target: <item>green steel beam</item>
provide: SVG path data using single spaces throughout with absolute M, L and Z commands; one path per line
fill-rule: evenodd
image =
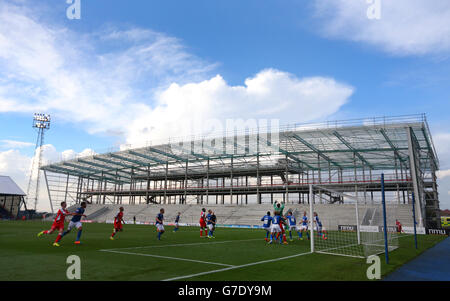
M 148 162 L 145 162 L 137 160 L 132 159 L 122 156 L 116 154 L 110 153 L 109 156 L 110 156 L 117 159 L 129 162 L 140 165 L 141 166 L 148 166 Z M 135 165 L 134 167 L 136 167 Z
M 436 158 L 434 149 L 431 145 L 428 135 L 424 127 L 422 127 L 422 131 L 425 138 L 429 153 L 431 154 L 431 158 L 434 162 L 435 167 L 437 168 L 439 166 L 438 161 Z
M 406 166 L 408 166 L 407 165 L 405 161 L 407 161 L 403 158 L 402 158 L 396 147 L 390 139 L 388 135 L 387 134 L 384 129 L 380 129 L 380 131 L 384 138 L 390 146 L 394 152 L 394 153 L 400 161 L 401 162 Z
M 72 163 L 68 162 L 64 162 L 63 165 L 66 165 L 75 168 L 79 170 L 86 170 L 91 171 L 93 175 L 96 175 L 100 173 L 106 174 L 114 177 L 118 176 L 120 177 L 127 178 L 120 175 L 116 175 L 112 173 L 103 171 L 102 170 L 98 170 L 87 167 L 82 166 Z
M 52 172 L 56 172 L 54 171 L 55 169 L 57 174 L 61 172 L 66 173 L 70 175 L 81 177 L 88 177 L 97 180 L 103 180 L 105 179 L 115 183 L 126 184 L 126 182 L 111 178 L 107 177 L 100 177 L 93 174 L 86 173 L 74 171 L 75 170 L 68 169 L 58 166 L 50 166 L 51 169 L 47 169 L 45 170 Z
M 128 153 L 129 153 L 136 156 L 147 159 L 148 160 L 162 164 L 166 164 L 168 162 L 159 159 L 152 156 L 150 156 L 134 151 L 129 150 Z
M 341 168 L 341 166 L 323 153 L 323 152 L 318 149 L 313 145 L 308 142 L 296 134 L 292 134 L 293 137 L 302 143 L 315 152 L 321 157 L 330 163 L 334 165 L 339 168 Z
M 185 162 L 187 161 L 187 159 L 180 157 L 170 153 L 168 153 L 164 151 L 151 147 L 150 147 L 147 149 L 151 152 L 154 152 L 176 160 L 178 161 Z
M 204 160 L 207 160 L 211 158 L 202 154 L 195 153 L 194 151 L 190 150 L 189 153 L 197 158 Z M 175 147 L 184 152 L 187 151 L 187 150 L 175 144 L 171 146 L 174 147 Z
M 121 162 L 118 162 L 104 158 L 97 156 L 92 157 L 96 160 L 106 163 L 111 164 L 118 166 L 121 166 L 127 168 L 131 168 L 129 169 L 136 167 L 132 165 L 128 165 Z
M 112 169 L 111 166 L 107 166 L 105 165 L 99 164 L 89 161 L 82 159 L 78 159 L 77 161 L 81 163 L 82 163 L 93 166 L 105 169 L 107 170 L 102 170 L 102 172 L 115 171 L 123 173 L 128 175 L 129 176 L 132 174 L 128 172 L 123 170 L 116 169 Z
M 373 148 L 363 149 L 365 148 L 359 149 L 355 148 L 355 152 L 356 151 L 360 153 L 364 153 L 383 152 L 392 152 L 392 148 Z M 349 149 L 343 149 L 341 150 L 324 150 L 321 152 L 326 153 L 353 153 L 353 151 Z M 297 154 L 314 154 L 317 152 L 311 151 L 293 151 L 289 153 L 296 155 Z M 397 148 L 397 150 L 401 151 L 405 151 L 409 149 L 404 147 L 402 148 Z
M 80 176 L 89 176 L 89 174 L 80 172 L 78 172 L 75 170 L 64 168 L 60 166 L 49 165 L 44 168 L 43 169 L 47 171 L 54 172 L 53 169 L 60 171 L 58 172 L 63 172 L 69 174 L 69 175 Z
M 283 154 L 290 158 L 298 163 L 304 164 L 305 165 L 311 170 L 315 170 L 319 169 L 312 166 L 306 162 L 298 158 L 280 147 L 278 147 L 278 151 Z M 274 147 L 271 142 L 261 137 L 259 137 L 259 139 L 265 141 L 266 145 L 270 146 L 271 148 L 275 150 Z
M 336 131 L 334 131 L 333 134 L 348 148 L 353 151 L 356 156 L 363 162 L 372 169 L 373 169 L 373 166 L 358 152 L 356 150 L 352 145 L 348 142 Z

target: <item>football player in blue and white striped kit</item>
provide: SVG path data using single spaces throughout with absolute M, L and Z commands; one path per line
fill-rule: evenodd
M 260 220 L 264 222 L 263 227 L 266 231 L 266 236 L 265 241 L 268 242 L 269 240 L 269 236 L 271 232 L 272 215 L 271 217 L 270 212 L 269 210 L 266 215 Z
M 281 216 L 277 213 L 279 212 L 275 212 L 272 220 L 271 231 L 271 239 L 268 244 L 272 244 L 273 241 L 275 236 L 276 241 L 278 239 L 280 239 L 280 244 L 282 244 L 283 243 L 282 236 L 280 235 L 282 231 L 280 225 L 281 220 Z
M 324 238 L 322 239 L 327 239 L 327 237 L 325 231 L 322 230 L 322 225 L 321 221 L 320 221 L 317 213 L 315 211 L 314 213 L 314 222 L 316 226 L 315 228 L 318 234 L 317 234 L 318 236 Z
M 310 237 L 310 235 L 308 231 L 308 219 L 306 211 L 305 211 L 303 216 L 300 228 L 300 239 L 303 240 L 303 232 L 305 231 L 307 235 L 309 241 Z
M 165 213 L 164 209 L 160 209 L 160 213 L 156 216 L 156 220 L 155 224 L 157 228 L 158 236 L 157 235 L 158 240 L 161 240 L 161 236 L 165 231 L 163 224 L 164 216 L 163 218 L 164 211 Z
M 207 238 L 216 238 L 213 235 L 214 225 L 212 219 L 212 210 L 208 210 L 208 215 L 207 213 L 206 220 L 207 226 L 209 230 Z
M 180 217 L 181 213 L 179 211 L 178 213 L 175 220 L 175 226 L 173 232 L 175 232 L 179 229 L 179 225 Z
M 291 211 L 289 211 L 287 217 L 286 217 L 288 221 L 289 227 L 289 231 L 290 241 L 293 241 L 292 235 L 292 231 L 296 231 L 300 240 L 300 233 L 296 223 L 296 219 L 295 216 L 293 216 Z

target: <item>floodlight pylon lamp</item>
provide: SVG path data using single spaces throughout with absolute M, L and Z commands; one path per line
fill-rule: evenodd
M 50 121 L 51 119 L 49 114 L 34 113 L 33 122 L 32 127 L 38 129 L 38 134 L 36 142 L 35 155 L 33 158 L 29 181 L 27 191 L 27 202 L 34 201 L 34 204 L 27 204 L 30 205 L 34 205 L 34 209 L 36 210 L 39 199 L 40 170 L 42 163 L 42 147 L 44 143 L 44 132 L 50 128 Z M 34 173 L 36 179 L 33 178 Z

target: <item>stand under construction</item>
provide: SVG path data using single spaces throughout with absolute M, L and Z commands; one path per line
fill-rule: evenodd
M 62 201 L 78 203 L 84 200 L 94 204 L 232 204 L 237 205 L 271 203 L 277 200 L 289 203 L 305 204 L 310 202 L 309 184 L 319 185 L 336 191 L 353 193 L 364 199 L 368 204 L 381 195 L 381 173 L 385 173 L 385 186 L 389 203 L 412 204 L 412 192 L 416 197 L 416 209 L 419 225 L 435 226 L 439 224 L 439 205 L 436 176 L 439 164 L 425 114 L 412 116 L 372 118 L 312 124 L 303 124 L 284 127 L 275 132 L 237 134 L 229 136 L 194 139 L 94 155 L 56 163 L 42 167 L 46 180 L 50 202 L 54 205 Z M 318 190 L 320 203 L 339 204 L 345 201 L 341 195 Z

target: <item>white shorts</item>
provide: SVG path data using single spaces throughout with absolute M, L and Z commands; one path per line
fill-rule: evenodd
M 211 231 L 214 230 L 214 225 L 212 224 L 208 224 L 210 225 L 207 225 L 210 231 L 211 229 Z
M 271 232 L 271 227 L 270 226 L 268 227 L 264 227 L 264 230 L 268 231 L 266 232 Z
M 161 224 L 156 224 L 157 230 L 160 231 L 164 231 L 164 226 Z
M 303 230 L 307 231 L 308 230 L 308 226 L 306 225 L 301 225 L 300 227 L 300 231 L 304 231 Z
M 317 232 L 321 232 L 322 230 L 322 226 L 320 226 L 316 225 L 315 228 L 315 229 Z
M 175 227 L 178 227 L 179 225 L 179 223 L 177 222 L 175 222 Z
M 279 224 L 272 224 L 271 228 L 271 232 L 273 233 L 277 233 L 282 232 L 282 231 Z
M 82 225 L 81 221 L 76 222 L 70 221 L 68 226 L 67 231 L 69 231 L 75 227 L 78 229 L 82 227 Z
M 296 226 L 298 225 L 290 225 L 289 227 L 289 231 L 299 231 L 298 227 Z

